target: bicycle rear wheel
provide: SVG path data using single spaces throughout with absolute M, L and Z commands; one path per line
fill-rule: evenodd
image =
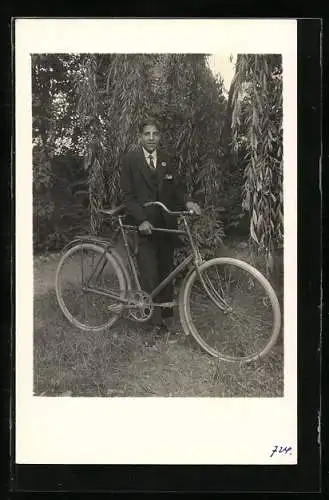
M 91 243 L 79 243 L 68 250 L 61 259 L 57 269 L 55 286 L 58 302 L 64 315 L 72 324 L 85 331 L 100 331 L 113 325 L 120 315 L 122 307 L 118 299 L 127 296 L 127 283 L 120 263 L 108 252 L 104 252 L 104 248 Z M 102 292 L 111 294 L 112 298 L 102 294 Z
M 248 362 L 261 358 L 267 354 L 275 343 L 280 333 L 281 321 L 280 306 L 276 295 L 269 281 L 257 270 L 245 262 L 230 258 L 216 258 L 206 262 L 200 266 L 199 272 L 195 271 L 190 275 L 185 283 L 179 306 L 182 323 L 186 327 L 203 349 L 213 356 L 226 361 L 237 362 Z

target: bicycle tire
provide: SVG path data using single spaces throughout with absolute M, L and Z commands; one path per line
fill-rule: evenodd
M 89 292 L 89 296 L 93 298 L 93 310 L 94 316 L 100 316 L 101 312 L 100 305 L 104 305 L 104 320 L 95 325 L 90 324 L 76 317 L 83 314 L 86 316 L 86 310 L 82 311 L 81 306 L 85 308 L 85 298 L 83 299 L 84 305 L 80 304 L 80 309 L 76 314 L 69 306 L 68 301 L 69 297 L 75 298 L 82 289 L 82 285 L 78 275 L 72 271 L 72 264 L 68 261 L 71 259 L 74 264 L 73 269 L 81 273 L 78 261 L 84 259 L 84 264 L 85 271 L 87 266 L 85 257 L 81 257 L 82 253 L 88 251 L 99 257 L 104 253 L 104 248 L 96 244 L 81 242 L 69 248 L 61 258 L 56 271 L 55 286 L 57 299 L 60 307 L 65 317 L 75 326 L 85 331 L 90 331 L 97 332 L 111 327 L 119 319 L 121 312 L 111 314 L 109 303 L 110 299 Z M 129 285 L 126 279 L 126 274 L 122 269 L 122 265 L 111 252 L 106 252 L 105 256 L 106 272 L 102 275 L 103 281 L 107 276 L 107 282 L 104 291 L 108 285 L 109 280 L 114 274 L 117 280 L 119 293 L 122 298 L 126 296 Z M 65 266 L 68 265 L 70 272 L 70 278 L 66 277 Z M 72 292 L 68 287 L 72 284 Z M 98 274 L 97 279 L 101 278 Z M 86 293 L 82 295 L 86 297 Z
M 190 333 L 201 347 L 205 351 L 212 356 L 224 361 L 244 363 L 260 359 L 269 353 L 279 337 L 281 326 L 281 316 L 280 305 L 276 293 L 267 279 L 256 269 L 246 262 L 231 258 L 222 257 L 212 259 L 204 263 L 183 282 L 183 289 L 179 296 L 179 311 L 183 328 L 186 334 Z M 197 325 L 198 319 L 196 314 L 191 312 L 192 302 L 191 297 L 193 286 L 197 291 L 196 284 L 204 295 L 207 295 L 207 299 L 212 308 L 213 316 L 208 315 L 213 326 L 213 330 L 208 323 L 202 333 Z M 248 341 L 246 334 L 242 329 L 250 325 L 247 319 L 246 310 L 253 311 L 242 306 L 244 314 L 240 317 L 239 304 L 244 301 L 250 303 L 253 298 L 258 298 L 258 289 L 256 285 L 260 286 L 260 294 L 254 322 L 249 322 L 255 335 L 254 343 L 260 343 L 256 350 L 247 353 Z M 211 286 L 207 286 L 207 292 L 200 278 L 209 280 L 210 271 L 214 271 L 216 266 L 220 292 L 216 292 L 215 286 L 211 292 Z M 248 286 L 252 287 L 253 293 L 245 294 L 236 277 L 241 270 L 246 275 Z M 226 289 L 227 297 L 222 286 L 224 282 L 223 273 L 224 266 L 231 266 L 234 271 L 233 276 L 230 271 L 229 285 Z M 226 340 L 224 328 L 231 317 L 233 326 Z M 232 354 L 233 344 L 234 337 L 241 354 Z M 221 294 L 225 302 L 225 312 L 219 308 L 218 303 L 222 303 Z M 262 307 L 262 302 L 264 306 L 263 318 L 259 318 L 259 307 Z M 265 327 L 267 318 L 269 323 L 268 335 L 265 339 Z M 202 312 L 207 307 L 205 302 L 200 305 Z M 245 339 L 246 345 L 242 354 L 242 343 Z M 271 313 L 267 304 L 267 298 L 271 307 Z M 240 291 L 240 302 L 236 302 Z M 215 341 L 222 347 L 214 346 Z M 207 339 L 212 331 L 211 340 Z M 212 278 L 213 281 L 208 282 L 213 284 L 216 279 Z M 228 289 L 232 293 L 228 297 Z M 228 351 L 225 352 L 224 345 Z

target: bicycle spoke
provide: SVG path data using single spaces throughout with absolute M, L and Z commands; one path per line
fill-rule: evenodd
M 85 323 L 88 324 L 87 311 L 87 297 L 86 293 L 83 293 L 83 318 Z
M 81 270 L 81 284 L 83 287 L 84 283 L 84 261 L 83 252 L 83 248 L 81 245 L 80 254 Z
M 226 279 L 226 293 L 228 297 L 230 295 L 230 291 L 231 275 L 231 267 L 230 269 L 228 281 Z M 225 278 L 226 276 L 226 267 L 225 269 Z

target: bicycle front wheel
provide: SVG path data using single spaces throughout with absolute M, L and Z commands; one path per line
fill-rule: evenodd
M 125 297 L 127 293 L 127 284 L 120 264 L 113 256 L 101 247 L 91 243 L 79 243 L 68 250 L 61 259 L 57 269 L 55 286 L 58 302 L 64 315 L 72 324 L 85 331 L 99 331 L 112 326 L 119 317 L 122 307 L 119 299 Z
M 257 270 L 245 262 L 230 258 L 216 258 L 203 263 L 198 271 L 194 271 L 188 278 L 181 297 L 180 310 L 182 322 L 203 349 L 213 356 L 226 361 L 237 362 L 249 362 L 263 357 L 270 351 L 279 336 L 281 324 L 281 315 L 279 301 L 269 281 Z

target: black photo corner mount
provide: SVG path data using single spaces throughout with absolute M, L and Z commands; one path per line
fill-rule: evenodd
M 189 492 L 270 492 L 319 492 L 321 487 L 321 466 L 318 428 L 320 405 L 320 346 L 321 262 L 321 201 L 319 187 L 320 178 L 319 165 L 321 146 L 321 80 L 320 51 L 321 21 L 317 19 L 299 19 L 298 25 L 298 257 L 298 462 L 296 466 L 271 466 L 232 465 L 208 466 L 110 465 L 106 466 L 52 465 L 15 465 L 14 434 L 7 429 L 11 444 L 10 449 L 11 480 L 9 484 L 9 496 L 21 492 L 129 492 L 159 492 L 166 491 Z M 14 226 L 11 222 L 11 247 L 15 249 Z M 4 391 L 10 389 L 10 396 L 14 402 L 14 385 L 4 387 Z M 14 218 L 15 200 L 9 202 L 11 214 Z M 14 331 L 9 333 L 9 341 L 13 343 Z M 14 83 L 11 96 L 14 111 Z M 7 355 L 8 351 L 6 344 L 1 353 Z M 10 287 L 15 274 L 12 268 Z M 14 365 L 9 365 L 12 369 L 12 380 L 14 376 Z M 10 425 L 14 428 L 14 413 Z M 10 421 L 10 407 L 8 403 L 8 418 Z M 20 179 L 13 179 L 13 187 Z M 7 159 L 12 160 L 10 150 Z M 7 110 L 6 117 L 11 117 Z

